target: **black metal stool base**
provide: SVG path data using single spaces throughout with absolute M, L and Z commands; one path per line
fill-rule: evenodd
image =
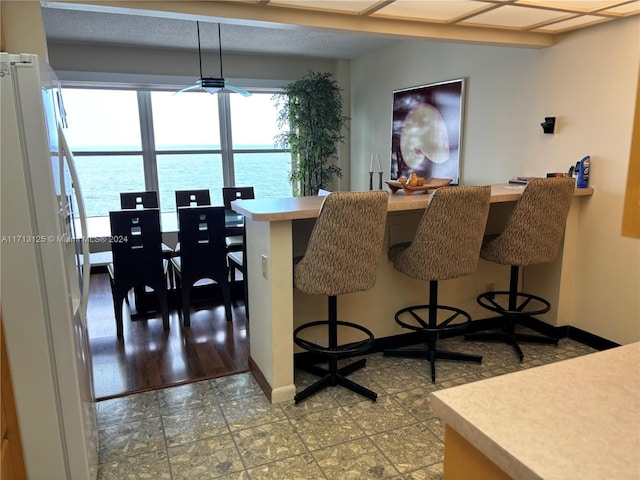
M 517 355 L 518 355 L 521 363 L 524 359 L 524 355 L 520 347 L 518 342 L 529 343 L 537 343 L 542 344 L 557 345 L 558 339 L 550 337 L 526 334 L 522 334 L 506 332 L 488 332 L 486 333 L 473 333 L 465 335 L 465 340 L 470 341 L 477 341 L 500 342 L 506 343 L 512 346 Z
M 431 279 L 430 284 L 429 304 L 412 306 L 401 309 L 395 315 L 395 321 L 404 328 L 420 332 L 426 336 L 427 348 L 418 349 L 414 348 L 406 349 L 392 349 L 383 351 L 385 356 L 397 356 L 427 358 L 430 364 L 432 382 L 435 382 L 436 375 L 435 366 L 436 359 L 482 363 L 482 356 L 478 355 L 438 350 L 436 344 L 439 333 L 450 332 L 461 332 L 466 329 L 471 322 L 471 317 L 466 311 L 454 307 L 437 304 L 438 282 Z M 449 316 L 442 321 L 438 321 L 438 311 L 450 312 Z M 423 319 L 417 312 L 421 310 L 426 310 L 428 314 L 428 319 Z M 410 324 L 400 317 L 407 312 L 412 320 Z
M 440 359 L 456 361 L 463 361 L 481 363 L 482 361 L 482 356 L 478 355 L 440 350 L 431 350 L 427 347 L 422 349 L 392 349 L 383 351 L 385 356 L 393 356 L 417 358 L 428 358 L 430 365 L 432 382 L 435 382 L 436 375 L 435 368 L 436 359 Z
M 346 378 L 346 376 L 366 365 L 366 359 L 361 359 L 342 367 L 338 368 L 338 360 L 362 354 L 369 350 L 374 340 L 373 333 L 361 325 L 337 320 L 337 298 L 329 295 L 328 300 L 329 320 L 310 322 L 299 327 L 294 330 L 294 342 L 299 346 L 310 352 L 322 355 L 327 359 L 329 365 L 327 369 L 314 365 L 301 365 L 297 367 L 322 378 L 294 396 L 294 400 L 296 404 L 326 387 L 340 385 L 368 398 L 375 402 L 378 394 Z M 323 346 L 304 339 L 299 336 L 300 332 L 308 328 L 327 325 L 329 346 Z M 338 345 L 337 332 L 338 326 L 354 329 L 363 333 L 367 337 L 360 341 L 342 345 Z
M 519 357 L 521 363 L 525 357 L 518 342 L 557 345 L 559 339 L 552 337 L 515 333 L 515 326 L 527 318 L 548 312 L 551 307 L 550 303 L 544 298 L 534 295 L 517 291 L 519 266 L 511 266 L 510 285 L 510 291 L 485 292 L 477 297 L 477 303 L 484 308 L 499 314 L 503 318 L 502 332 L 471 333 L 464 336 L 465 340 L 472 341 L 492 341 L 503 342 L 511 345 Z M 508 301 L 508 306 L 504 307 L 502 303 L 497 300 L 501 298 Z
M 375 402 L 378 394 L 346 378 L 347 375 L 365 366 L 366 364 L 366 359 L 362 359 L 338 369 L 334 372 L 329 369 L 325 369 L 314 365 L 302 366 L 300 368 L 321 377 L 322 378 L 294 396 L 294 400 L 296 404 L 326 387 L 340 385 Z

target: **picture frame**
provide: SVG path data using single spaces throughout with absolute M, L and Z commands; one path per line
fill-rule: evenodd
M 424 177 L 427 181 L 432 178 L 442 178 L 451 179 L 451 185 L 457 185 L 459 181 L 465 93 L 465 78 L 451 80 L 393 91 L 392 143 L 391 150 L 391 167 L 390 178 L 395 181 L 402 177 L 407 178 L 415 172 L 418 177 Z

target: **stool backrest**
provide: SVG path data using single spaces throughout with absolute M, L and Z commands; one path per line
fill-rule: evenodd
M 319 215 L 312 231 L 305 255 L 295 268 L 295 284 L 298 289 L 311 294 L 332 296 L 352 292 L 368 290 L 374 286 L 384 238 L 388 203 L 388 192 L 380 190 L 365 192 L 335 192 L 325 196 Z
M 432 195 L 418 226 L 415 236 L 410 246 L 394 260 L 394 267 L 411 277 L 423 280 L 442 280 L 469 275 L 476 270 L 489 211 L 491 191 L 491 186 L 456 186 L 437 189 Z
M 566 220 L 575 189 L 575 179 L 562 177 L 533 179 L 529 182 L 511 214 L 503 231 L 500 235 L 483 246 L 482 257 L 500 264 L 523 266 L 550 262 L 557 256 L 565 230 Z

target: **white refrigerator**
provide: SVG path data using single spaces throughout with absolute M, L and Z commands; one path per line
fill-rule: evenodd
M 81 230 L 86 231 L 80 187 L 73 167 L 73 159 L 64 139 L 63 129 L 65 114 L 58 81 L 52 69 L 35 55 L 0 52 L 1 115 L 0 194 L 0 232 L 2 240 L 0 254 L 0 301 L 28 479 L 33 480 L 96 479 L 98 447 L 95 400 L 92 379 L 92 369 L 86 321 L 86 309 L 89 283 L 88 240 Z

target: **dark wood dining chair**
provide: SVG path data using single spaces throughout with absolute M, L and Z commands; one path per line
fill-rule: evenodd
M 190 326 L 190 305 L 192 289 L 197 281 L 204 279 L 210 279 L 220 286 L 222 291 L 227 322 L 232 320 L 232 311 L 229 280 L 229 271 L 226 259 L 226 250 L 224 241 L 225 223 L 225 209 L 221 206 L 204 206 L 200 207 L 182 207 L 178 209 L 179 227 L 178 236 L 181 246 L 180 256 L 171 258 L 181 292 L 183 326 Z
M 238 199 L 255 199 L 253 186 L 245 186 L 243 187 L 223 187 L 223 202 L 226 209 L 231 211 L 231 202 Z M 236 227 L 232 228 L 228 228 L 225 240 L 227 249 L 228 252 L 235 251 L 240 251 L 243 249 L 244 235 L 244 227 Z
M 235 250 L 227 252 L 227 260 L 232 284 L 237 284 L 237 272 L 242 273 L 242 283 L 244 300 L 245 316 L 248 321 L 249 317 L 249 307 L 248 284 L 248 278 L 245 257 L 246 259 L 246 244 L 244 241 L 242 245 L 242 250 Z
M 132 288 L 144 293 L 145 286 L 151 288 L 157 296 L 165 330 L 169 330 L 169 320 L 166 278 L 167 261 L 163 256 L 161 244 L 160 217 L 159 209 L 147 209 L 143 210 L 123 210 L 110 212 L 112 262 L 107 267 L 110 277 L 118 340 L 123 338 L 123 302 Z
M 158 195 L 157 191 L 142 191 L 138 192 L 120 192 L 121 210 L 144 209 L 155 209 L 159 208 Z M 163 256 L 167 260 L 176 254 L 175 253 L 174 249 L 162 241 L 161 245 Z M 174 288 L 174 274 L 170 263 L 166 275 L 170 288 Z M 136 298 L 140 298 L 142 292 L 138 289 L 136 289 Z

